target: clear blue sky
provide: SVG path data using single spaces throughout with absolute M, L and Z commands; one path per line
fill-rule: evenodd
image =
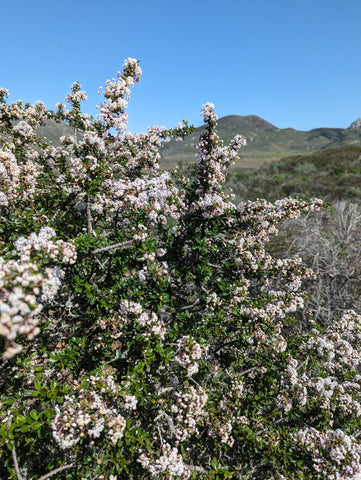
M 11 100 L 31 101 L 43 100 L 50 109 L 59 101 L 63 101 L 73 81 L 79 81 L 90 96 L 83 110 L 95 115 L 95 105 L 101 101 L 96 91 L 121 68 L 124 58 L 131 56 L 140 60 L 144 76 L 133 90 L 129 108 L 129 131 L 141 131 L 152 125 L 173 126 L 183 118 L 197 126 L 201 124 L 200 106 L 207 101 L 215 103 L 218 116 L 257 114 L 280 128 L 290 127 L 303 130 L 319 127 L 346 127 L 361 115 L 361 0 L 180 0 L 135 0 L 126 2 L 121 0 L 3 0 L 0 7 L 1 21 L 1 40 L 0 85 L 10 90 Z

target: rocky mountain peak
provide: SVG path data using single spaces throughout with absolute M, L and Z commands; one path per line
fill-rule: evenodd
M 361 126 L 361 118 L 358 118 L 358 119 L 351 123 L 352 124 L 348 127 L 351 129 L 356 128 L 360 128 Z

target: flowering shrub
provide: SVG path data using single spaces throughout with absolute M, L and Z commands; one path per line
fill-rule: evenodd
M 226 147 L 218 138 L 213 104 L 201 107 L 206 126 L 197 146 L 198 172 L 193 182 L 174 172 L 159 171 L 160 145 L 172 138 L 181 139 L 191 130 L 185 122 L 169 130 L 157 126 L 140 135 L 126 132 L 126 108 L 131 87 L 139 80 L 142 71 L 135 59 L 128 59 L 115 79 L 107 81 L 97 120 L 81 112 L 80 102 L 87 97 L 76 82 L 67 98 L 70 108 L 58 103 L 56 112 L 47 111 L 43 104 L 6 103 L 7 91 L 0 89 L 0 250 L 0 332 L 2 355 L 0 386 L 0 477 L 6 479 L 181 479 L 271 479 L 361 479 L 359 431 L 361 419 L 359 359 L 361 318 L 351 310 L 330 327 L 319 326 L 310 319 L 306 329 L 300 327 L 295 314 L 308 300 L 301 284 L 315 276 L 297 257 L 278 259 L 266 252 L 266 244 L 280 221 L 319 209 L 323 203 L 316 199 L 306 202 L 288 197 L 273 204 L 260 200 L 235 205 L 231 192 L 222 189 L 227 171 L 245 140 L 239 135 Z M 37 129 L 48 118 L 67 123 L 75 132 L 53 144 L 37 135 Z

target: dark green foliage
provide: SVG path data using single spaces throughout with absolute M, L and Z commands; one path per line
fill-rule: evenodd
M 321 150 L 309 155 L 296 155 L 273 162 L 257 169 L 250 170 L 242 174 L 231 175 L 228 183 L 239 198 L 246 199 L 265 198 L 271 201 L 287 196 L 300 196 L 304 198 L 319 197 L 327 201 L 347 199 L 358 202 L 361 198 L 361 146 L 346 146 Z

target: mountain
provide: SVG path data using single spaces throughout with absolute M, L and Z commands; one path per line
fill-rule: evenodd
M 351 123 L 350 127 L 349 127 L 350 129 L 357 128 L 361 127 L 361 118 L 358 118 L 358 119 Z
M 235 174 L 244 172 L 250 168 L 254 169 L 271 162 L 294 155 L 308 155 L 321 150 L 346 146 L 361 146 L 361 119 L 355 120 L 347 129 L 337 128 L 318 128 L 307 131 L 301 131 L 290 128 L 280 129 L 258 116 L 254 115 L 245 116 L 231 115 L 219 119 L 217 129 L 221 139 L 227 144 L 239 133 L 247 139 L 247 145 L 241 149 L 237 163 L 232 167 L 231 172 Z M 193 133 L 181 142 L 172 141 L 164 145 L 161 154 L 162 168 L 168 169 L 178 164 L 185 166 L 196 163 L 196 153 L 194 146 L 197 142 L 200 135 L 204 130 L 204 125 L 195 129 Z M 49 120 L 46 125 L 38 129 L 38 134 L 46 137 L 57 145 L 60 135 L 74 135 L 74 130 L 63 122 L 59 124 Z
M 361 120 L 354 121 L 349 128 L 318 128 L 307 131 L 301 131 L 290 128 L 280 129 L 263 119 L 255 115 L 247 116 L 230 115 L 219 119 L 217 129 L 221 139 L 227 144 L 236 134 L 240 134 L 246 138 L 248 144 L 240 150 L 240 159 L 233 168 L 233 172 L 240 172 L 247 168 L 255 168 L 265 163 L 295 154 L 309 154 L 324 149 L 350 145 L 361 145 Z M 165 145 L 162 151 L 162 161 L 167 168 L 180 164 L 196 162 L 194 146 L 205 127 L 197 127 L 193 133 L 182 142 L 173 141 Z

